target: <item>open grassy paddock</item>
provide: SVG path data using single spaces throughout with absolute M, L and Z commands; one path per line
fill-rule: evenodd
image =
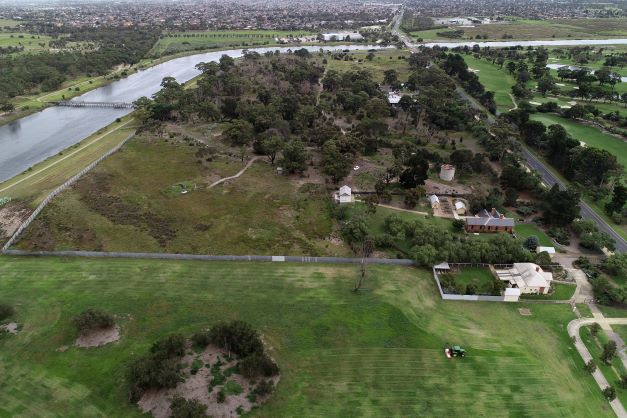
M 247 47 L 271 45 L 276 45 L 280 43 L 274 38 L 286 38 L 290 35 L 294 37 L 315 36 L 313 32 L 301 31 L 248 30 L 227 30 L 221 31 L 210 30 L 206 31 L 195 31 L 164 33 L 149 53 L 149 55 L 154 56 L 166 55 L 179 52 L 196 49 L 230 47 Z
M 366 51 L 351 51 L 348 55 L 354 59 L 349 61 L 331 59 L 328 58 L 327 70 L 334 70 L 342 72 L 352 70 L 361 69 L 365 69 L 371 72 L 378 81 L 383 81 L 385 71 L 391 69 L 397 70 L 399 80 L 406 80 L 410 73 L 410 68 L 406 59 L 410 55 L 409 51 L 392 49 L 376 51 L 374 59 L 370 60 L 365 59 L 369 53 Z
M 423 31 L 411 32 L 412 37 L 426 40 L 437 40 L 450 41 L 475 39 L 480 35 L 482 41 L 491 40 L 502 40 L 507 36 L 509 40 L 539 40 L 562 39 L 591 39 L 621 37 L 627 36 L 627 19 L 563 19 L 537 20 L 514 18 L 508 21 L 479 25 L 472 27 L 462 27 L 450 26 L 449 28 L 431 29 Z M 463 37 L 453 39 L 440 36 L 437 32 L 448 32 L 456 29 L 463 30 Z
M 461 285 L 465 287 L 471 283 L 475 285 L 479 294 L 491 294 L 493 287 L 494 277 L 488 268 L 482 267 L 462 267 L 459 272 L 451 273 L 451 274 L 456 284 Z
M 191 333 L 222 320 L 243 319 L 262 332 L 282 370 L 282 379 L 270 401 L 251 416 L 512 416 L 516 417 L 613 416 L 592 378 L 587 373 L 566 332 L 566 324 L 575 317 L 567 305 L 528 305 L 532 316 L 519 315 L 520 304 L 441 302 L 429 271 L 403 267 L 369 266 L 365 292 L 350 292 L 360 269 L 354 265 L 301 265 L 278 263 L 224 263 L 110 259 L 15 258 L 0 256 L 0 300 L 13 304 L 17 310 L 16 321 L 24 326 L 19 334 L 0 336 L 0 369 L 4 380 L 0 387 L 0 416 L 141 416 L 127 400 L 123 382 L 124 365 L 145 351 L 158 338 L 173 332 Z M 99 348 L 85 350 L 72 347 L 75 335 L 69 319 L 88 307 L 97 307 L 117 315 L 123 331 L 121 341 Z M 465 359 L 447 360 L 441 351 L 445 343 L 464 345 L 468 353 Z
M 20 245 L 26 248 L 86 249 L 111 251 L 170 252 L 216 254 L 243 254 L 346 255 L 348 250 L 343 244 L 330 239 L 333 226 L 330 208 L 330 196 L 320 187 L 277 175 L 266 159 L 257 160 L 241 177 L 209 189 L 209 185 L 222 178 L 236 174 L 244 166 L 238 156 L 226 154 L 214 157 L 211 162 L 199 162 L 198 149 L 185 142 L 146 135 L 133 138 L 120 151 L 104 161 L 90 173 L 55 199 L 28 229 Z M 210 142 L 219 148 L 220 142 Z
M 48 49 L 49 40 L 53 39 L 49 36 L 29 34 L 30 33 L 19 33 L 11 32 L 13 33 L 0 32 L 0 47 L 24 47 L 24 52 L 40 52 Z

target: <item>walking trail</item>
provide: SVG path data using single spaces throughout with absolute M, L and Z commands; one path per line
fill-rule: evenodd
M 213 183 L 209 186 L 208 185 L 208 189 L 210 189 L 226 181 L 240 177 L 255 161 L 263 157 L 259 156 L 256 156 L 249 160 L 248 162 L 238 173 L 233 176 L 223 178 Z

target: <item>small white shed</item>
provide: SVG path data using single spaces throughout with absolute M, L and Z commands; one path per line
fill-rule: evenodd
M 339 191 L 335 193 L 335 199 L 337 203 L 342 204 L 347 203 L 351 203 L 355 200 L 353 200 L 352 191 L 350 187 L 346 185 L 343 185 L 339 190 Z
M 519 299 L 521 294 L 521 290 L 517 288 L 506 288 L 504 294 L 504 301 L 507 302 L 517 302 Z
M 440 207 L 440 202 L 438 197 L 434 194 L 429 197 L 432 209 L 436 209 Z
M 456 201 L 455 204 L 455 210 L 458 215 L 465 215 L 466 213 L 466 207 L 463 201 Z

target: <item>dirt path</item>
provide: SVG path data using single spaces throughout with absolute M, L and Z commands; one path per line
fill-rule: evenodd
M 377 206 L 393 210 L 422 215 L 428 216 L 430 214 L 429 213 L 405 209 L 392 206 L 383 204 L 377 204 Z M 357 199 L 354 201 L 358 202 L 362 202 L 364 201 L 360 200 Z
M 248 162 L 238 173 L 233 176 L 223 178 L 213 183 L 209 186 L 208 185 L 208 189 L 210 189 L 226 181 L 240 177 L 256 160 L 263 158 L 262 156 L 256 156 L 249 160 Z
M 510 93 L 508 93 L 508 94 L 512 101 L 514 105 L 514 108 L 510 109 L 511 110 L 509 111 L 514 110 L 518 109 L 518 105 L 516 101 L 514 96 Z

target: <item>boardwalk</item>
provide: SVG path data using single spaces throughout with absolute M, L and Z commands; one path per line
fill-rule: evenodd
M 53 102 L 56 106 L 69 107 L 85 107 L 104 108 L 127 109 L 131 109 L 135 106 L 131 103 L 121 102 L 99 102 L 77 101 L 60 101 L 58 102 Z

